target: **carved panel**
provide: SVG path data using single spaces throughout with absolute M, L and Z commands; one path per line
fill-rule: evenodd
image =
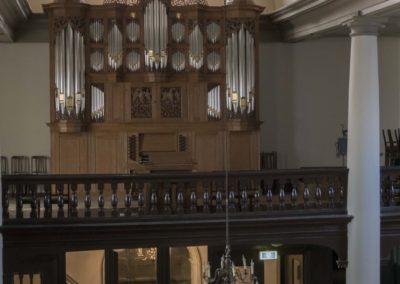
M 145 87 L 141 88 L 132 88 L 131 95 L 131 118 L 151 118 L 152 116 L 152 97 L 151 88 Z
M 69 17 L 59 17 L 55 18 L 53 24 L 54 32 L 56 33 L 66 28 L 67 28 L 68 24 L 70 24 L 72 29 L 74 30 L 78 30 L 82 32 L 84 32 L 85 23 L 85 19 L 80 18 L 80 17 L 71 16 Z
M 234 32 L 238 32 L 241 28 L 242 26 L 247 30 L 254 36 L 255 36 L 255 20 L 250 18 L 238 18 L 234 19 L 231 19 L 227 21 L 226 26 L 227 35 L 229 36 L 230 34 Z
M 180 118 L 181 116 L 181 88 L 161 88 L 161 117 L 168 118 Z
M 203 5 L 207 6 L 208 4 L 207 0 L 172 0 L 171 2 L 171 6 L 184 6 L 199 5 Z

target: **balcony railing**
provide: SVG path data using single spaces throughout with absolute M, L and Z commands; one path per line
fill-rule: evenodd
M 383 210 L 392 210 L 397 207 L 400 208 L 400 167 L 385 167 L 381 169 L 381 187 L 380 191 L 381 197 L 381 206 Z
M 57 219 L 57 222 L 82 222 L 83 220 L 98 221 L 108 219 L 117 220 L 131 218 L 178 216 L 202 216 L 206 214 L 217 215 L 224 212 L 226 204 L 233 215 L 254 212 L 258 214 L 284 215 L 291 214 L 324 214 L 345 212 L 347 191 L 347 168 L 315 168 L 311 169 L 228 172 L 228 202 L 225 198 L 225 172 L 199 173 L 167 173 L 153 174 L 113 175 L 12 175 L 2 176 L 3 217 L 5 224 L 24 223 L 41 223 Z

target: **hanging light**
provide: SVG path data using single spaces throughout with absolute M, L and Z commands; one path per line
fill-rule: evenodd
M 155 248 L 149 248 L 145 249 L 141 248 L 137 248 L 139 249 L 136 249 L 136 258 L 141 260 L 144 261 L 148 260 L 155 261 L 157 258 L 157 249 Z
M 254 263 L 252 259 L 250 262 L 250 267 L 247 266 L 246 258 L 242 254 L 243 269 L 236 266 L 231 257 L 231 250 L 229 238 L 229 230 L 228 191 L 228 177 L 227 154 L 227 135 L 225 135 L 225 148 L 224 146 L 225 153 L 224 157 L 225 171 L 225 196 L 226 200 L 225 213 L 226 241 L 224 254 L 221 257 L 220 267 L 216 269 L 213 275 L 211 273 L 211 266 L 209 262 L 205 265 L 203 273 L 203 278 L 206 283 L 216 283 L 233 284 L 239 281 L 247 283 L 253 283 L 258 284 L 257 276 L 254 273 Z

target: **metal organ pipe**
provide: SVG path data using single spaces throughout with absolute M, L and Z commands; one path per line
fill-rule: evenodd
M 207 97 L 208 103 L 208 115 L 210 119 L 220 119 L 221 117 L 221 113 L 220 94 L 220 85 L 217 85 L 208 91 L 208 99 Z
M 227 94 L 226 92 L 227 109 L 236 113 L 240 110 L 242 114 L 246 113 L 249 114 L 254 111 L 255 85 L 255 50 L 254 38 L 250 31 L 242 23 L 238 31 L 233 31 L 227 39 L 226 52 L 226 74 Z
M 55 96 L 55 109 L 58 114 L 56 119 L 60 119 L 79 118 L 80 113 L 84 111 L 85 105 L 84 96 L 85 80 L 84 37 L 78 29 L 72 27 L 71 23 L 68 23 L 66 27 L 62 29 L 55 34 L 54 54 L 55 66 L 55 82 L 57 93 Z M 65 110 L 67 110 L 67 117 L 65 117 Z
M 145 56 L 145 65 L 151 69 L 160 70 L 165 68 L 167 64 L 167 54 L 166 50 L 167 46 L 167 39 L 168 31 L 166 7 L 160 0 L 153 0 L 147 4 L 145 9 L 144 22 Z

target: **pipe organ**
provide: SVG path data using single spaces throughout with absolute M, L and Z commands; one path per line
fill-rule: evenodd
M 248 0 L 232 0 L 225 6 L 210 6 L 203 0 L 105 0 L 103 5 L 89 5 L 78 0 L 59 0 L 43 6 L 49 18 L 51 75 L 50 88 L 52 167 L 53 173 L 120 173 L 174 170 L 197 171 L 222 170 L 226 159 L 231 170 L 259 169 L 259 162 L 258 67 L 259 15 L 263 9 Z

